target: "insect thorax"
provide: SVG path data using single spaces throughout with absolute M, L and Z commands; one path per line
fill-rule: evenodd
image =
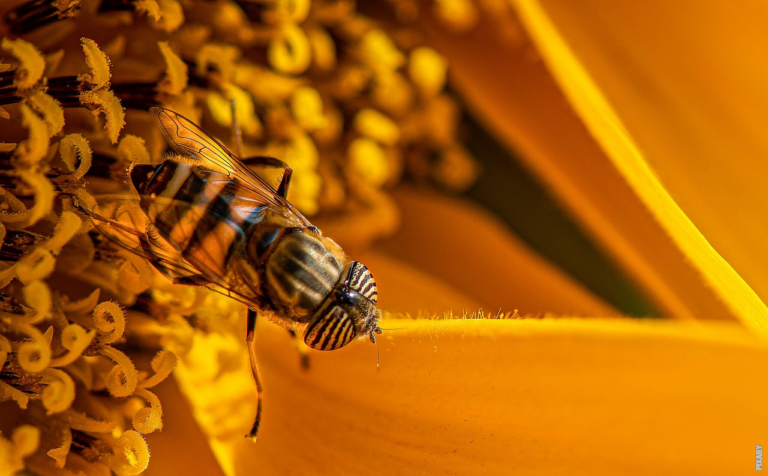
M 262 262 L 263 281 L 262 289 L 269 296 L 276 311 L 286 317 L 296 320 L 310 316 L 328 296 L 339 278 L 342 266 L 334 255 L 323 244 L 320 240 L 311 234 L 302 230 L 273 227 L 267 225 L 254 232 L 250 239 L 248 250 L 249 260 Z

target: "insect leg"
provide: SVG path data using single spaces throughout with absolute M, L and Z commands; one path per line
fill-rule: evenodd
M 306 347 L 303 343 L 303 340 L 294 330 L 290 329 L 288 331 L 295 342 L 296 348 L 300 355 L 300 364 L 303 371 L 309 370 L 310 366 L 310 362 L 309 355 L 308 351 Z
M 243 159 L 243 163 L 247 165 L 254 165 L 285 169 L 277 190 L 278 195 L 286 199 L 292 175 L 292 169 L 284 162 L 276 158 L 264 156 L 257 156 Z
M 257 409 L 255 419 L 251 430 L 247 436 L 255 441 L 257 440 L 257 435 L 260 424 L 262 409 L 262 389 L 255 351 L 255 332 L 256 328 L 257 312 L 249 308 L 247 315 L 247 324 L 246 345 L 248 346 L 251 368 L 256 387 L 257 405 Z
M 232 141 L 235 146 L 235 153 L 237 157 L 241 157 L 243 149 L 242 138 L 242 133 L 237 119 L 236 108 L 236 102 L 233 98 L 230 102 L 232 119 Z

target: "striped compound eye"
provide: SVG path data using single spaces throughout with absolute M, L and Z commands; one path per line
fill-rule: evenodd
M 380 314 L 376 308 L 376 304 L 378 296 L 376 285 L 371 274 L 365 266 L 358 262 L 351 262 L 339 283 L 315 313 L 312 320 L 305 333 L 304 341 L 310 347 L 317 350 L 334 350 L 343 347 L 359 336 L 365 336 L 375 331 L 377 320 Z
M 318 350 L 333 350 L 341 348 L 356 338 L 356 331 L 352 320 L 348 312 L 341 307 L 328 301 L 324 307 L 318 312 L 315 318 L 307 329 L 305 334 L 304 341 L 308 347 Z
M 375 304 L 377 303 L 378 294 L 377 287 L 372 275 L 365 265 L 359 262 L 352 262 L 348 277 L 348 284 L 349 288 L 355 291 Z

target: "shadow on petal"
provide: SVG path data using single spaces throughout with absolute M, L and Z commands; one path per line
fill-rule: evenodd
M 460 314 L 462 310 L 476 311 L 483 306 L 480 302 L 466 295 L 435 277 L 387 255 L 374 252 L 368 252 L 355 258 L 364 263 L 375 277 L 379 295 L 378 304 L 380 308 L 393 313 L 407 313 L 414 316 L 432 309 L 450 309 Z M 491 311 L 488 307 L 484 311 Z
M 381 245 L 381 249 L 387 254 L 409 263 L 447 283 L 476 299 L 489 311 L 518 309 L 521 314 L 599 315 L 606 316 L 619 314 L 616 310 L 529 249 L 487 212 L 468 203 L 431 192 L 401 189 L 394 194 L 402 210 L 402 224 L 399 232 Z M 440 308 L 435 302 L 429 309 Z
M 686 319 L 708 318 L 735 319 L 733 312 L 725 306 L 701 277 L 699 271 L 669 237 L 593 138 L 565 97 L 544 63 L 536 57 L 529 42 L 521 44 L 502 40 L 488 20 L 480 24 L 469 34 L 458 36 L 447 33 L 440 27 L 425 20 L 423 25 L 431 43 L 451 64 L 450 79 L 480 118 L 511 147 L 520 151 L 522 157 L 581 222 L 643 288 L 666 315 Z

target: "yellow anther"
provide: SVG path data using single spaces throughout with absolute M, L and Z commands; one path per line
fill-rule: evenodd
M 49 415 L 62 412 L 69 409 L 75 398 L 75 385 L 73 379 L 65 372 L 57 369 L 47 368 L 43 374 L 44 378 L 43 380 L 46 384 L 42 394 L 42 402 L 44 407 Z
M 59 148 L 59 152 L 63 161 L 67 166 L 68 170 L 73 171 L 76 178 L 82 178 L 91 166 L 92 158 L 92 152 L 88 142 L 81 134 L 73 133 L 66 136 L 60 141 Z
M 82 47 L 85 54 L 87 64 L 91 71 L 90 73 L 80 75 L 77 79 L 89 83 L 92 89 L 102 88 L 108 85 L 111 76 L 109 59 L 99 48 L 95 41 L 87 38 L 81 38 Z
M 311 51 L 314 64 L 319 68 L 325 71 L 330 71 L 334 69 L 337 63 L 336 48 L 332 38 L 324 28 L 312 28 L 308 33 L 308 37 L 311 45 Z
M 125 329 L 126 320 L 124 311 L 115 302 L 105 301 L 96 306 L 92 315 L 94 326 L 99 334 L 98 338 L 99 342 L 107 344 L 115 342 L 122 336 Z
M 165 76 L 158 86 L 158 89 L 172 95 L 179 95 L 187 87 L 188 81 L 188 67 L 173 50 L 168 43 L 164 41 L 159 41 L 158 45 L 167 65 Z
M 17 225 L 29 226 L 37 222 L 45 216 L 52 210 L 55 192 L 52 184 L 44 175 L 28 171 L 20 171 L 19 176 L 23 182 L 30 187 L 34 196 L 34 205 L 29 211 L 29 215 L 24 218 L 21 222 L 16 222 Z M 2 221 L 9 223 L 12 221 L 3 216 Z
M 196 57 L 196 64 L 198 73 L 202 74 L 206 74 L 211 67 L 220 73 L 222 82 L 229 82 L 234 72 L 234 62 L 240 57 L 240 53 L 239 49 L 231 45 L 213 44 L 209 43 L 201 47 Z
M 318 199 L 322 185 L 322 181 L 319 175 L 313 171 L 306 171 L 300 174 L 295 174 L 289 194 L 289 199 L 300 211 L 308 216 L 312 216 L 318 212 Z
M 64 113 L 63 109 L 57 100 L 42 91 L 37 91 L 25 99 L 27 104 L 40 115 L 48 128 L 48 135 L 50 137 L 60 132 L 64 125 Z
M 479 15 L 476 7 L 471 0 L 436 0 L 434 5 L 436 16 L 444 22 L 449 27 L 455 31 L 460 32 L 464 32 L 469 30 L 477 24 Z
M 468 153 L 461 146 L 455 146 L 441 152 L 439 160 L 432 173 L 434 178 L 445 187 L 455 191 L 463 191 L 470 187 L 475 181 L 480 173 L 478 165 Z
M 310 0 L 275 0 L 273 10 L 267 11 L 263 14 L 263 20 L 268 23 L 301 23 L 307 18 L 311 4 Z
M 0 461 L 3 473 L 8 475 L 20 473 L 25 469 L 24 459 L 37 451 L 40 441 L 40 429 L 34 426 L 25 424 L 17 427 L 14 431 L 10 441 L 0 434 Z M 4 383 L 2 385 L 12 390 L 16 389 Z M 0 388 L 0 394 L 3 393 L 3 388 Z M 25 395 L 17 390 L 15 391 Z
M 162 430 L 163 426 L 162 415 L 162 407 L 159 398 L 153 393 L 145 388 L 137 388 L 134 394 L 146 400 L 151 405 L 148 407 L 144 407 L 138 410 L 134 415 L 132 421 L 134 428 L 143 434 L 151 433 L 158 430 Z
M 294 24 L 290 23 L 282 26 L 275 36 L 270 40 L 267 53 L 269 64 L 278 71 L 290 74 L 299 74 L 305 71 L 310 64 L 311 56 L 311 50 L 309 40 L 307 36 L 301 28 Z
M 390 118 L 376 110 L 367 108 L 360 111 L 354 118 L 354 127 L 360 134 L 375 140 L 385 145 L 391 146 L 397 142 L 400 136 L 400 131 L 396 123 Z
M 225 126 L 232 126 L 232 101 L 235 100 L 235 113 L 237 117 L 238 124 L 244 134 L 248 136 L 256 136 L 261 134 L 262 130 L 262 126 L 256 114 L 254 105 L 250 95 L 247 92 L 231 83 L 228 83 L 222 86 L 223 94 L 212 92 L 208 94 L 206 101 L 212 117 L 219 124 Z
M 413 105 L 414 93 L 412 85 L 399 73 L 383 75 L 378 76 L 374 87 L 372 93 L 375 104 L 382 110 L 395 117 L 400 116 L 408 112 Z
M 114 457 L 107 458 L 107 463 L 110 469 L 119 476 L 131 476 L 140 474 L 147 468 L 149 461 L 149 450 L 146 442 L 140 434 L 132 430 L 128 430 L 123 433 L 117 442 L 117 451 Z
M 141 164 L 151 164 L 153 162 L 147 149 L 143 138 L 130 134 L 126 134 L 120 141 L 117 148 L 118 154 L 121 159 L 129 162 Z
M 125 126 L 125 112 L 119 100 L 111 90 L 103 89 L 80 93 L 80 102 L 85 105 L 91 106 L 92 112 L 96 117 L 102 111 L 105 116 L 105 125 L 109 139 L 114 145 L 117 141 L 120 131 Z
M 107 376 L 106 383 L 107 390 L 115 397 L 126 397 L 132 395 L 136 388 L 138 381 L 138 373 L 135 367 L 129 358 L 122 352 L 109 345 L 101 345 L 98 349 L 99 353 L 113 360 L 116 364 L 112 369 Z
M 22 103 L 20 109 L 22 120 L 22 125 L 29 130 L 27 139 L 18 144 L 14 151 L 14 155 L 17 161 L 23 166 L 29 168 L 37 165 L 47 154 L 49 143 L 49 128 L 45 121 L 38 116 L 30 107 Z
M 297 124 L 305 130 L 312 131 L 325 128 L 328 124 L 328 120 L 323 113 L 323 103 L 320 95 L 317 90 L 311 87 L 299 87 L 293 94 L 291 98 L 291 112 Z
M 252 95 L 255 101 L 263 103 L 270 103 L 283 102 L 288 100 L 295 89 L 301 86 L 306 81 L 299 78 L 292 78 L 274 72 L 267 68 L 251 64 L 239 64 L 235 66 L 234 83 L 246 90 Z
M 372 29 L 363 35 L 360 42 L 360 52 L 363 60 L 374 70 L 394 71 L 404 64 L 404 56 L 396 47 L 388 35 L 381 30 L 377 29 Z
M 184 12 L 180 3 L 176 0 L 157 0 L 161 12 L 160 19 L 152 25 L 156 28 L 167 32 L 171 32 L 179 28 L 184 23 Z
M 425 93 L 429 95 L 434 95 L 440 92 L 443 88 L 446 78 L 447 63 L 444 58 L 431 48 L 427 47 L 420 47 L 413 50 L 410 55 L 410 59 L 408 67 L 408 73 L 414 83 Z
M 83 224 L 82 219 L 75 213 L 71 211 L 63 211 L 54 229 L 52 237 L 40 245 L 40 246 L 57 254 L 80 230 Z
M 142 12 L 147 14 L 150 18 L 156 22 L 160 21 L 162 16 L 161 10 L 157 0 L 137 0 L 134 4 L 134 9 L 138 12 Z
M 32 87 L 41 79 L 45 69 L 45 59 L 35 46 L 28 42 L 21 39 L 11 40 L 7 38 L 3 38 L 0 42 L 0 48 L 8 52 L 18 59 L 20 63 L 18 67 L 14 80 L 14 86 L 20 89 L 24 89 Z
M 361 178 L 372 185 L 378 186 L 384 183 L 388 177 L 389 167 L 384 151 L 377 143 L 370 139 L 366 138 L 356 138 L 350 145 L 348 151 L 348 157 L 351 169 Z

